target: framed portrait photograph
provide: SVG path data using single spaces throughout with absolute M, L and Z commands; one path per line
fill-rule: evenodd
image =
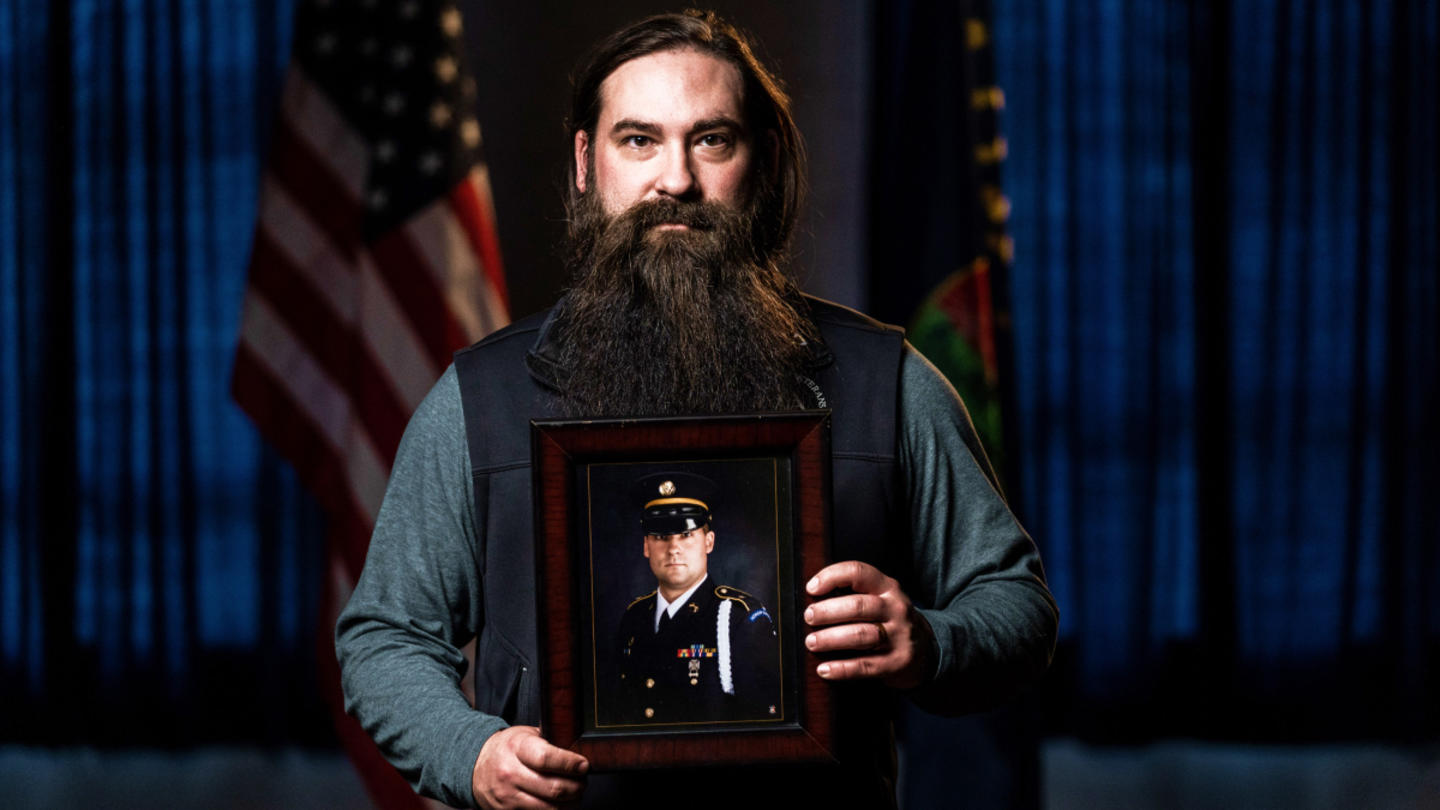
M 617 420 L 537 420 L 532 423 L 543 729 L 551 743 L 583 753 L 597 770 L 745 762 L 834 761 L 832 710 L 827 686 L 814 672 L 818 660 L 803 648 L 804 583 L 830 561 L 830 420 L 828 410 L 789 414 Z

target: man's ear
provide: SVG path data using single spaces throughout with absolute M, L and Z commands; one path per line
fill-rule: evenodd
M 587 133 L 582 129 L 576 131 L 574 137 L 574 151 L 575 185 L 577 190 L 582 194 L 586 193 L 587 187 L 588 155 L 589 145 Z

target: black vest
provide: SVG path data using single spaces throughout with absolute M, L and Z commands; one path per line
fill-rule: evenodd
M 472 470 L 484 623 L 478 632 L 475 668 L 476 707 L 513 723 L 539 725 L 540 701 L 538 678 L 529 420 L 557 416 L 553 365 L 545 346 L 552 320 L 544 313 L 518 322 L 455 355 Z M 898 391 L 903 346 L 903 332 L 833 303 L 807 297 L 812 320 L 818 327 L 824 344 L 812 346 L 816 405 L 832 409 L 833 560 L 865 560 L 909 586 L 908 532 L 896 458 Z M 893 792 L 893 744 L 889 729 L 890 698 L 874 686 L 837 689 L 840 754 L 853 771 L 878 774 Z M 814 782 L 808 787 L 807 801 L 817 798 Z

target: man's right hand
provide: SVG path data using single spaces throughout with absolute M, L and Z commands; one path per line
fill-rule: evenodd
M 550 745 L 535 726 L 512 726 L 492 735 L 482 747 L 472 773 L 472 790 L 481 807 L 496 810 L 515 808 L 556 808 L 579 798 L 584 788 L 584 776 L 588 769 L 588 761 L 580 754 Z

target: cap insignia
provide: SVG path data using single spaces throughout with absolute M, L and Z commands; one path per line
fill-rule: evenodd
M 660 484 L 658 490 L 660 495 L 669 497 L 675 493 L 675 484 L 671 481 L 667 480 Z

